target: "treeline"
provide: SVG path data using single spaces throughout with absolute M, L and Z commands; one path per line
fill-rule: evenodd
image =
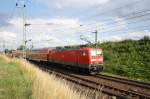
M 126 40 L 119 42 L 107 42 L 102 44 L 98 44 L 98 48 L 99 47 L 104 49 L 104 54 L 105 64 L 104 64 L 106 68 L 105 67 L 105 72 L 107 72 L 119 75 L 124 76 L 131 78 L 147 81 L 150 81 L 150 38 L 146 36 L 140 40 L 134 41 L 136 40 Z

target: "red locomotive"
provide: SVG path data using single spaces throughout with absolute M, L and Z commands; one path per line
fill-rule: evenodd
M 43 49 L 33 50 L 29 52 L 27 52 L 27 59 L 31 60 L 40 61 L 45 61 L 53 63 L 56 63 L 65 65 L 70 66 L 81 69 L 81 70 L 85 70 L 87 72 L 91 74 L 95 74 L 101 72 L 103 69 L 103 53 L 102 49 L 88 48 L 71 49 L 56 49 L 46 48 L 48 49 Z

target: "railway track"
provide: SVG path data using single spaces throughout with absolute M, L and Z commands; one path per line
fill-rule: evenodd
M 126 78 L 114 77 L 105 75 L 99 74 L 101 75 L 96 75 L 97 78 L 105 80 L 106 81 L 102 83 L 106 83 L 107 81 L 107 85 L 110 80 L 112 86 L 112 83 L 114 86 L 116 82 L 118 88 L 127 91 L 125 92 L 129 91 L 130 93 L 131 95 L 131 93 L 139 96 L 144 96 L 146 98 L 150 98 L 150 84 L 148 83 L 141 82 L 133 80 L 125 79 Z
M 43 70 L 48 72 L 50 73 L 54 73 L 55 75 L 65 79 L 73 83 L 83 87 L 94 91 L 99 92 L 99 91 L 110 96 L 111 97 L 118 99 L 150 99 L 150 84 L 134 81 L 126 79 L 115 77 L 108 76 L 104 75 L 94 75 L 96 76 L 88 75 L 82 75 L 70 72 L 66 70 L 64 70 L 53 68 L 47 65 L 43 64 L 41 65 L 40 63 L 40 66 Z M 42 68 L 45 67 L 47 68 Z M 39 66 L 39 63 L 38 64 Z

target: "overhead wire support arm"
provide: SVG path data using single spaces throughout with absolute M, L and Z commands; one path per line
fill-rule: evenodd
M 83 37 L 83 35 L 80 35 L 80 39 L 84 41 L 88 42 L 88 44 L 94 44 L 92 42 L 87 39 L 88 38 Z

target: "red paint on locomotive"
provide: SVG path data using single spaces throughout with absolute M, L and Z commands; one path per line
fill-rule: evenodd
M 93 73 L 97 73 L 103 70 L 103 53 L 102 49 L 88 48 L 72 49 L 52 49 L 48 48 L 50 49 L 46 49 L 34 50 L 32 51 L 27 54 L 27 58 L 31 60 L 44 61 L 49 61 L 49 62 L 62 64 L 75 67 L 81 68 Z

